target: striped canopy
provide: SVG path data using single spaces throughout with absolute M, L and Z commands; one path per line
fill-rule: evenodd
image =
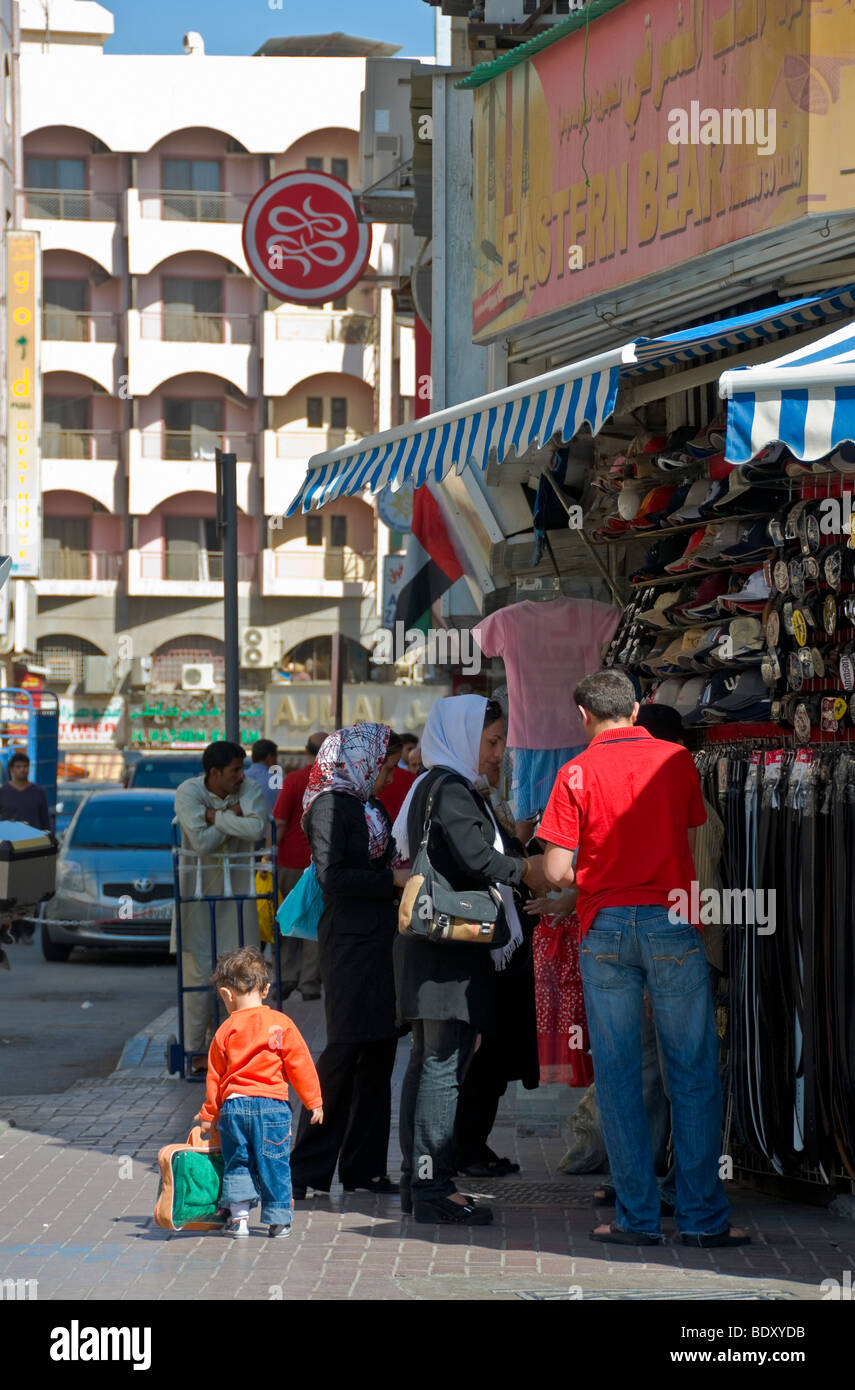
M 813 326 L 830 315 L 855 309 L 855 285 L 650 339 L 644 338 L 483 397 L 442 410 L 368 438 L 312 457 L 302 486 L 288 509 L 288 515 L 322 506 L 342 496 L 400 488 L 406 481 L 418 488 L 429 481 L 440 481 L 453 467 L 460 473 L 469 461 L 484 469 L 492 453 L 500 464 L 509 456 L 520 457 L 533 445 L 541 447 L 553 437 L 567 443 L 587 424 L 595 435 L 614 411 L 621 379 L 654 372 L 672 365 L 696 362 L 717 352 L 755 346 L 781 331 Z
M 727 418 L 726 459 L 735 464 L 747 462 L 769 444 L 780 440 L 799 461 L 816 461 L 845 441 L 855 441 L 855 321 L 850 321 L 811 344 L 761 366 L 730 370 L 722 374 L 719 384 L 720 395 L 728 401 Z

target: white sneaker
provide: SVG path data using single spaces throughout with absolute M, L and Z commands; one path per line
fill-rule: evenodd
M 291 1225 L 275 1224 L 270 1224 L 268 1231 L 268 1236 L 273 1239 L 286 1238 L 291 1235 Z
M 230 1217 L 226 1222 L 222 1231 L 223 1235 L 235 1238 L 249 1238 L 249 1232 L 248 1219 L 244 1217 L 238 1218 L 234 1218 Z

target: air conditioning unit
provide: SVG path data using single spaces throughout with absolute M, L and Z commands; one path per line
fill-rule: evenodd
M 181 688 L 186 691 L 213 690 L 215 685 L 214 663 L 182 664 Z
M 130 674 L 130 686 L 135 687 L 145 687 L 151 683 L 153 676 L 153 658 L 149 656 L 133 657 Z
M 83 687 L 85 694 L 101 694 L 109 692 L 113 686 L 113 678 L 112 663 L 110 657 L 99 655 L 89 655 L 86 660 Z
M 357 198 L 362 220 L 405 223 L 411 220 L 413 200 L 411 165 L 413 154 L 413 133 L 410 106 L 410 85 L 413 64 L 409 61 L 390 59 L 375 60 L 367 59 L 360 131 L 360 175 L 362 191 Z
M 240 665 L 242 669 L 270 669 L 278 663 L 281 655 L 281 642 L 278 629 L 273 629 L 258 627 L 247 627 L 241 632 L 240 655 Z

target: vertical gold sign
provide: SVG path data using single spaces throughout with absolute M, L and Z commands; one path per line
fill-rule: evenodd
M 6 235 L 7 337 L 6 350 L 7 372 L 7 422 L 6 544 L 14 576 L 33 578 L 39 576 L 42 539 L 39 452 L 40 415 L 39 408 L 39 243 L 36 233 L 9 230 Z

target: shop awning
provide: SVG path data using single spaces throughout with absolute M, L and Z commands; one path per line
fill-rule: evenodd
M 417 487 L 441 479 L 453 468 L 462 471 L 468 461 L 484 469 L 493 452 L 500 465 L 508 456 L 520 457 L 534 445 L 541 448 L 553 435 L 569 442 L 587 422 L 592 434 L 598 433 L 615 408 L 620 378 L 651 373 L 672 365 L 690 363 L 719 352 L 754 346 L 777 333 L 815 325 L 831 314 L 855 309 L 855 286 L 851 286 L 650 339 L 643 338 L 491 394 L 437 412 L 352 444 L 313 456 L 302 485 L 287 514 L 318 508 L 341 496 L 398 488 L 408 481 Z
M 726 459 L 735 464 L 747 462 L 769 444 L 780 440 L 798 460 L 813 461 L 823 457 L 843 442 L 855 440 L 855 321 L 851 321 L 809 345 L 762 365 L 723 372 L 719 382 L 719 394 L 728 401 L 727 418 Z

